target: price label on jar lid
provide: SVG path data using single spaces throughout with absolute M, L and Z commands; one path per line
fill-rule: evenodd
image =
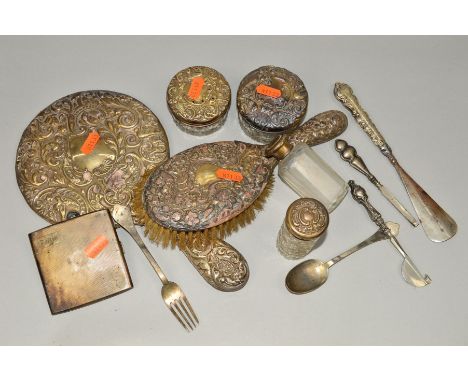
M 192 99 L 193 100 L 195 100 L 199 98 L 203 87 L 205 82 L 203 77 L 194 77 L 192 80 L 188 93 L 188 97 Z
M 221 179 L 232 180 L 230 181 L 241 182 L 243 179 L 243 175 L 239 172 L 234 171 L 221 168 L 216 169 L 216 176 Z
M 261 84 L 256 87 L 256 92 L 260 94 L 274 98 L 277 98 L 281 96 L 281 90 L 262 84 Z
M 92 131 L 88 136 L 83 144 L 80 149 L 83 154 L 87 155 L 93 152 L 94 149 L 100 138 L 99 134 L 95 131 Z

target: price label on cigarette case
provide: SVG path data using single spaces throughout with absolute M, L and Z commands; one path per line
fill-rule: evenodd
M 216 176 L 221 179 L 232 180 L 230 181 L 241 182 L 243 179 L 243 175 L 239 172 L 234 171 L 221 168 L 216 169 Z
M 192 80 L 188 93 L 189 99 L 190 97 L 193 101 L 199 98 L 203 87 L 205 82 L 203 77 L 194 77 Z
M 103 235 L 100 235 L 95 239 L 86 247 L 84 251 L 87 257 L 94 259 L 95 258 L 100 254 L 109 243 L 108 239 Z
M 92 131 L 88 136 L 85 141 L 81 147 L 81 152 L 86 155 L 92 153 L 94 149 L 100 138 L 99 134 L 95 131 Z
M 274 98 L 277 98 L 281 96 L 281 90 L 274 88 L 268 86 L 263 84 L 261 84 L 256 87 L 256 92 L 260 94 Z

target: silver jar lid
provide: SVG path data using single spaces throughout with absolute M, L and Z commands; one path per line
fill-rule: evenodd
M 302 198 L 293 202 L 289 207 L 286 213 L 285 224 L 289 232 L 298 239 L 305 240 L 310 240 L 318 237 L 324 233 L 328 226 L 329 222 L 329 215 L 327 210 L 324 205 L 317 200 L 312 198 Z
M 268 133 L 279 133 L 297 127 L 305 115 L 307 109 L 308 99 L 308 94 L 303 82 L 297 75 L 283 68 L 272 66 L 263 66 L 246 75 L 240 83 L 237 94 L 237 105 L 239 114 L 244 121 L 253 127 Z
M 169 110 L 176 121 L 185 125 L 202 130 L 211 126 L 222 120 L 226 115 L 229 109 L 231 98 L 231 90 L 228 83 L 222 74 L 214 69 L 204 66 L 193 66 L 184 69 L 175 74 L 168 85 L 166 98 Z

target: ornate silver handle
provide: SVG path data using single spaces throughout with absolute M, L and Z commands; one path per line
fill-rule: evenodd
M 359 203 L 365 207 L 372 221 L 378 225 L 380 231 L 385 234 L 392 244 L 398 251 L 404 260 L 402 266 L 402 274 L 405 281 L 417 287 L 422 287 L 431 283 L 431 279 L 427 274 L 423 275 L 417 268 L 410 258 L 403 249 L 396 238 L 394 232 L 392 232 L 392 223 L 389 222 L 388 227 L 385 223 L 380 213 L 369 203 L 367 194 L 363 187 L 357 185 L 354 181 L 350 180 L 348 183 L 351 189 L 352 197 Z
M 371 220 L 384 232 L 390 237 L 390 231 L 388 227 L 387 227 L 383 218 L 379 211 L 373 207 L 371 203 L 368 200 L 368 196 L 364 188 L 356 184 L 352 179 L 348 183 L 350 187 L 352 196 L 354 200 L 363 205 L 366 209 Z
M 346 115 L 340 111 L 330 110 L 329 111 L 323 112 L 311 118 L 290 133 L 285 134 L 289 143 L 293 146 L 298 143 L 305 143 L 310 146 L 321 144 L 335 138 L 344 132 L 347 127 L 348 123 Z
M 417 226 L 419 223 L 406 209 L 387 188 L 382 185 L 377 179 L 368 169 L 361 157 L 357 153 L 354 147 L 350 146 L 345 140 L 335 140 L 335 149 L 339 152 L 342 159 L 347 162 L 354 168 L 364 174 L 379 190 L 382 194 L 413 226 Z
M 365 163 L 362 159 L 357 153 L 356 149 L 348 144 L 345 140 L 339 139 L 335 141 L 335 145 L 336 151 L 340 153 L 340 157 L 347 162 L 354 168 L 363 174 L 378 188 L 382 186 L 380 182 L 376 178 L 368 169 Z
M 212 286 L 217 289 L 224 292 L 236 291 L 244 287 L 249 278 L 249 270 L 247 261 L 234 247 L 222 240 L 213 238 L 206 238 L 202 237 L 188 242 L 183 251 L 185 255 L 198 271 L 203 278 Z
M 391 150 L 384 138 L 378 130 L 369 116 L 359 103 L 358 99 L 354 94 L 352 89 L 349 85 L 342 83 L 335 83 L 334 93 L 335 97 L 350 111 L 360 126 L 368 135 L 371 139 L 373 143 L 383 151 L 391 152 Z

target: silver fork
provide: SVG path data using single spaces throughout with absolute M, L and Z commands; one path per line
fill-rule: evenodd
M 163 284 L 161 291 L 162 298 L 167 306 L 182 326 L 188 331 L 193 330 L 199 323 L 198 319 L 183 291 L 176 283 L 169 281 L 159 265 L 149 251 L 137 231 L 133 221 L 130 208 L 122 205 L 115 205 L 112 211 L 113 218 L 122 228 L 128 232 L 138 245 L 153 268 Z

